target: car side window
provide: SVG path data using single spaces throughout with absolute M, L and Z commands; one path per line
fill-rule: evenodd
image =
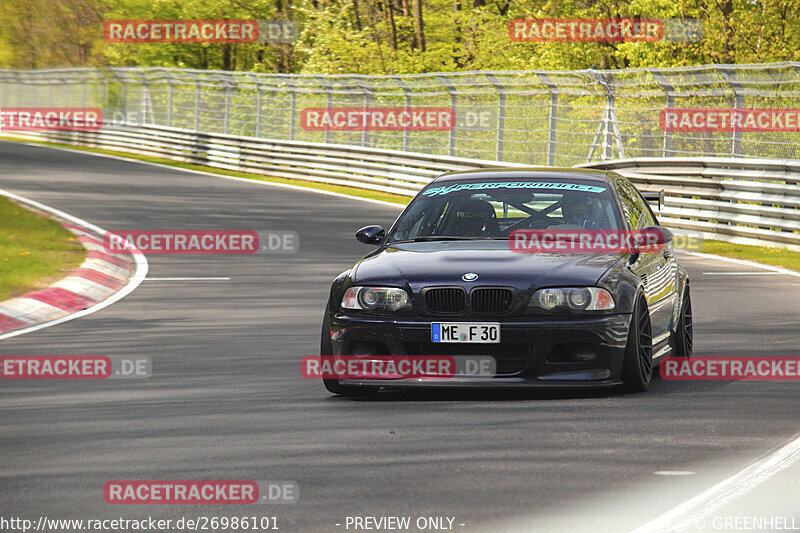
M 628 181 L 620 179 L 616 181 L 616 187 L 623 209 L 624 215 L 628 222 L 631 229 L 642 229 L 647 226 L 658 225 L 648 206 L 642 197 Z

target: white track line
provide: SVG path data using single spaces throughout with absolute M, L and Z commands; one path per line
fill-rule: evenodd
M 724 480 L 632 531 L 632 533 L 652 533 L 684 530 L 695 525 L 704 518 L 727 503 L 741 496 L 777 473 L 787 468 L 800 459 L 800 437 L 797 437 L 779 449 L 765 456 Z M 764 270 L 767 272 L 704 272 L 704 274 L 731 275 L 779 274 L 800 277 L 800 272 L 770 265 L 766 265 L 749 261 L 696 252 L 681 251 L 685 254 Z
M 787 468 L 800 459 L 800 436 L 779 449 L 763 457 L 735 474 L 720 482 L 703 492 L 634 530 L 632 533 L 650 533 L 675 531 L 685 529 L 692 526 L 719 508 L 749 491 L 772 476 Z
M 231 279 L 228 277 L 148 277 L 143 281 L 227 281 Z
M 770 272 L 772 271 L 764 272 L 726 272 L 722 271 L 720 272 L 703 272 L 702 275 L 709 275 L 732 276 L 737 276 L 760 275 L 784 275 L 784 272 Z
M 133 276 L 123 288 L 108 298 L 90 307 L 67 316 L 32 326 L 0 335 L 0 340 L 17 336 L 60 324 L 78 318 L 94 313 L 120 300 L 132 292 L 144 280 L 148 270 L 148 264 L 143 253 L 133 253 L 136 269 Z M 106 230 L 88 222 L 59 210 L 38 202 L 31 200 L 10 192 L 0 189 L 0 194 L 48 213 L 82 227 L 87 228 L 99 235 L 104 235 Z
M 703 253 L 679 250 L 681 253 L 693 256 L 711 259 L 760 269 L 783 274 L 795 277 L 800 277 L 800 272 L 780 267 L 758 263 L 750 261 Z

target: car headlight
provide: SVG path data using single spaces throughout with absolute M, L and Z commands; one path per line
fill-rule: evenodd
M 611 294 L 606 289 L 595 287 L 583 287 L 579 288 L 549 288 L 537 290 L 533 295 L 529 304 L 529 308 L 546 311 L 565 311 L 569 312 L 592 311 L 607 311 L 615 308 L 615 303 Z
M 340 306 L 345 309 L 362 310 L 379 310 L 398 311 L 402 309 L 410 307 L 410 302 L 408 294 L 405 290 L 397 288 L 373 287 L 358 286 L 348 288 L 344 295 Z

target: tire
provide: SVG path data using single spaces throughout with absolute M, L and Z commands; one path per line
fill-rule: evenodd
M 652 341 L 650 317 L 645 299 L 641 294 L 637 299 L 631 317 L 631 322 L 624 357 L 622 377 L 624 391 L 629 392 L 643 392 L 648 390 L 653 376 Z
M 377 392 L 380 387 L 357 387 L 340 385 L 339 380 L 333 379 L 323 379 L 323 383 L 326 389 L 333 394 L 343 396 L 368 396 Z M 322 327 L 320 345 L 320 355 L 333 355 L 332 342 L 330 336 L 330 319 L 327 310 L 326 311 Z
M 673 338 L 675 351 L 674 355 L 678 357 L 691 357 L 693 349 L 693 327 L 690 288 L 687 282 L 681 302 L 681 309 L 676 331 Z

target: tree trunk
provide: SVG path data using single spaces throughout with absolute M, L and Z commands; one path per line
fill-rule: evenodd
M 394 18 L 393 13 L 394 7 L 392 4 L 392 0 L 385 0 L 384 6 L 385 8 L 386 14 L 385 16 L 389 19 L 391 31 L 391 35 L 390 44 L 393 51 L 397 51 L 397 32 Z
M 417 46 L 421 52 L 425 52 L 426 48 L 425 44 L 424 27 L 422 9 L 422 0 L 413 0 L 413 4 L 415 23 L 415 27 Z
M 357 29 L 360 31 L 362 30 L 362 27 L 360 19 L 359 10 L 358 0 L 353 0 L 353 5 L 355 17 L 355 21 Z
M 725 0 L 725 1 L 718 3 L 722 16 L 723 21 L 724 37 L 723 62 L 727 64 L 732 64 L 736 62 L 735 53 L 735 41 L 734 29 L 730 22 L 733 11 L 733 4 L 732 0 Z
M 227 71 L 232 70 L 231 65 L 232 67 L 232 61 L 231 46 L 228 42 L 223 45 L 223 62 L 222 69 Z

